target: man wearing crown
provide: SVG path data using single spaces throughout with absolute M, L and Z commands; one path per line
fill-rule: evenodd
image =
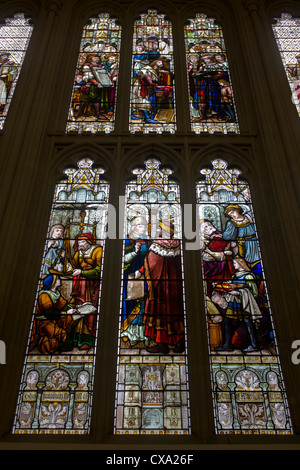
M 145 258 L 144 271 L 148 286 L 145 307 L 144 321 L 145 327 L 145 336 L 157 344 L 147 349 L 148 352 L 157 353 L 168 354 L 171 349 L 176 353 L 181 353 L 185 350 L 184 339 L 184 315 L 183 292 L 181 260 L 180 249 L 180 243 L 178 239 L 174 239 L 174 225 L 172 221 L 167 221 L 163 222 L 159 222 L 158 238 L 151 243 L 148 254 Z

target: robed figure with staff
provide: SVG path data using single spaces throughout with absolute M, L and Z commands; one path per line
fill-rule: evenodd
M 146 295 L 144 320 L 145 328 L 145 335 L 150 340 L 154 341 L 155 345 L 148 348 L 147 352 L 156 353 L 168 354 L 171 350 L 176 353 L 181 353 L 185 350 L 184 329 L 184 313 L 182 272 L 180 248 L 180 241 L 174 238 L 174 224 L 170 221 L 159 222 L 159 235 L 151 244 L 145 260 L 143 269 L 148 286 Z
M 103 248 L 95 243 L 96 233 L 96 223 L 92 224 L 84 223 L 86 212 L 81 212 L 81 222 L 74 222 L 68 221 L 66 225 L 65 235 L 63 243 L 57 253 L 57 257 L 54 261 L 52 266 L 49 270 L 50 273 L 58 275 L 65 279 L 71 280 L 72 286 L 71 299 L 69 303 L 71 307 L 77 309 L 83 317 L 77 324 L 74 334 L 74 343 L 81 349 L 88 349 L 94 346 L 96 333 L 96 318 L 95 314 L 98 309 L 98 305 Z M 71 226 L 78 226 L 80 233 L 75 237 L 75 241 L 72 249 L 70 241 Z M 57 258 L 59 258 L 63 252 L 63 262 L 59 271 L 57 271 L 56 266 Z M 84 232 L 89 226 L 92 230 L 92 233 Z

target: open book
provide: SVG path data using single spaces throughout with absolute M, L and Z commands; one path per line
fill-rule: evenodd
M 80 318 L 85 315 L 92 314 L 97 311 L 97 308 L 90 302 L 86 302 L 84 303 L 76 306 L 76 311 L 77 309 L 78 313 L 73 314 L 73 320 Z

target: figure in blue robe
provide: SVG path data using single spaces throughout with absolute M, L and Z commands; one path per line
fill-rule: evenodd
M 255 226 L 250 216 L 246 214 L 243 214 L 243 209 L 238 205 L 229 205 L 225 210 L 225 215 L 230 218 L 227 223 L 223 235 L 224 240 L 236 241 L 239 249 L 240 256 L 243 257 L 250 267 L 253 273 L 260 276 L 262 275 L 262 269 L 259 250 L 256 233 Z

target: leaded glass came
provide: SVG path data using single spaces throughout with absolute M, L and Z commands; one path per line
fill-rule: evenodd
M 20 72 L 33 29 L 29 19 L 25 18 L 24 14 L 18 13 L 12 18 L 5 18 L 5 24 L 0 26 L 0 129 L 3 128 Z
M 216 434 L 292 434 L 292 429 L 275 333 L 273 323 L 250 192 L 248 183 L 240 177 L 241 173 L 238 169 L 228 167 L 224 160 L 218 158 L 212 162 L 212 167 L 200 170 L 203 177 L 196 186 L 202 260 L 202 272 L 205 297 L 206 317 L 214 409 Z
M 284 13 L 280 18 L 276 19 L 276 23 L 273 25 L 273 29 L 284 67 L 292 93 L 292 100 L 295 105 L 300 117 L 300 18 L 293 18 L 292 15 Z
M 130 114 L 130 121 L 129 128 L 131 133 L 141 132 L 143 133 L 154 132 L 158 133 L 167 132 L 174 133 L 176 129 L 175 118 L 175 102 L 173 44 L 172 27 L 170 21 L 167 20 L 163 14 L 159 14 L 154 10 L 149 10 L 146 14 L 142 14 L 139 20 L 135 21 L 134 28 L 131 85 Z
M 66 177 L 57 184 L 53 200 L 50 222 L 29 336 L 15 419 L 13 433 L 20 434 L 88 434 L 90 429 L 91 408 L 94 378 L 102 276 L 106 228 L 109 185 L 103 178 L 104 169 L 97 167 L 93 169 L 93 162 L 88 158 L 83 158 L 78 163 L 78 168 L 70 168 L 65 171 Z
M 214 20 L 203 14 L 197 14 L 195 18 L 190 20 L 185 28 L 186 65 L 188 78 L 191 127 L 192 131 L 198 134 L 204 132 L 212 133 L 216 132 L 229 133 L 239 133 L 239 129 L 233 94 L 226 49 L 222 29 Z
M 107 14 L 101 14 L 96 18 L 92 18 L 89 24 L 85 26 L 83 32 L 73 88 L 71 104 L 69 111 L 67 127 L 66 131 L 78 133 L 86 132 L 93 133 L 102 132 L 109 133 L 114 130 L 116 101 L 119 69 L 119 60 L 121 37 L 121 26 Z
M 123 250 L 123 273 L 121 287 L 118 360 L 115 429 L 116 434 L 190 434 L 186 336 L 185 302 L 182 257 L 181 213 L 179 185 L 168 177 L 172 172 L 171 168 L 160 167 L 160 162 L 155 158 L 149 158 L 145 163 L 145 168 L 135 168 L 132 173 L 136 176 L 126 185 L 125 202 L 125 216 Z

